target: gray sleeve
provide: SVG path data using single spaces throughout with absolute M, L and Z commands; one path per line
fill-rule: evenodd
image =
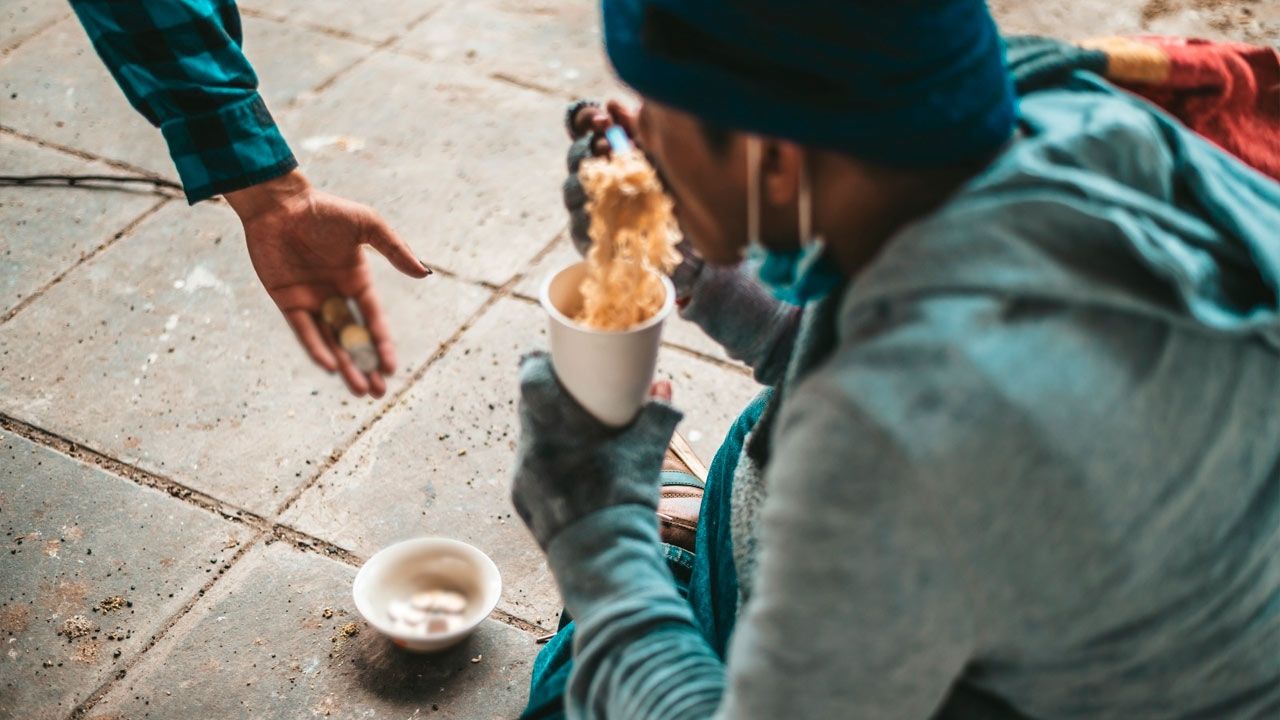
M 775 299 L 739 266 L 730 267 L 705 265 L 692 284 L 688 302 L 681 310 L 682 317 L 695 323 L 713 339 L 720 343 L 731 357 L 744 363 L 753 369 L 757 381 L 765 385 L 776 385 L 782 380 L 800 325 L 802 309 Z
M 899 422 L 916 398 L 905 396 L 882 405 L 883 394 L 862 384 L 877 382 L 879 371 L 847 370 L 804 382 L 789 401 L 766 480 L 771 492 L 763 512 L 762 551 L 752 595 L 737 626 L 726 666 L 720 662 L 694 625 L 687 603 L 677 594 L 662 563 L 652 511 L 635 505 L 616 507 L 584 518 L 553 541 L 547 552 L 567 606 L 578 620 L 574 667 L 565 703 L 571 718 L 775 720 L 779 718 L 927 718 L 936 710 L 971 656 L 976 632 L 964 576 L 951 551 L 959 542 L 929 493 L 941 456 L 920 456 Z M 853 400 L 863 390 L 873 401 L 865 405 Z
M 930 718 L 969 659 L 975 639 L 964 580 L 949 550 L 954 541 L 924 488 L 926 481 L 910 445 L 874 412 L 848 401 L 848 386 L 819 379 L 798 387 L 780 421 L 778 444 L 765 479 L 771 491 L 763 512 L 758 569 L 751 598 L 738 625 L 729 651 L 727 690 L 719 715 L 726 718 L 867 718 L 903 720 Z

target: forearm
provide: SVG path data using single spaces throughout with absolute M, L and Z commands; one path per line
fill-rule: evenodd
M 235 3 L 230 0 L 156 0 L 152 2 L 121 3 L 102 0 L 72 0 L 72 4 L 95 48 L 133 106 L 162 131 L 191 203 L 225 192 L 241 189 L 286 173 L 298 165 L 257 90 L 257 77 L 242 50 L 241 24 Z
M 705 265 L 690 286 L 688 303 L 680 310 L 682 317 L 698 325 L 712 338 L 721 344 L 729 355 L 751 367 L 758 381 L 766 385 L 777 385 L 782 379 L 797 335 L 802 313 L 801 308 L 784 303 L 774 298 L 761 286 L 743 272 L 740 266 L 730 267 Z
M 641 505 L 623 505 L 596 512 L 566 529 L 548 548 L 548 556 L 569 610 L 576 619 L 574 670 L 567 690 L 566 705 L 570 717 L 690 720 L 712 718 L 724 692 L 724 666 L 696 629 L 689 604 L 678 595 L 661 554 L 652 509 Z

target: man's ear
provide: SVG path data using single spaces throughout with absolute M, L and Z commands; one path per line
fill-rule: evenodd
M 776 207 L 787 207 L 796 201 L 803 164 L 803 150 L 796 144 L 784 141 L 768 140 L 764 142 L 761 172 L 764 202 L 768 205 Z

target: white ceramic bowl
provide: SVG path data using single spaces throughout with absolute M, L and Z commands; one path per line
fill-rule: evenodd
M 501 578 L 497 567 L 487 555 L 467 543 L 440 537 L 424 537 L 399 542 L 376 552 L 358 571 L 353 584 L 353 597 L 356 608 L 367 622 L 402 648 L 417 652 L 437 651 L 453 646 L 469 636 L 497 605 L 501 592 Z M 468 601 L 459 626 L 448 632 L 418 635 L 404 633 L 393 625 L 387 613 L 391 601 L 406 598 L 418 590 L 446 589 L 462 593 Z

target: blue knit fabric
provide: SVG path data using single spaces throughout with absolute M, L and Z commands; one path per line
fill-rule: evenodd
M 907 3 L 864 0 L 602 0 L 606 50 L 620 77 L 642 94 L 716 124 L 834 150 L 877 163 L 903 167 L 941 166 L 986 158 L 1010 138 L 1016 115 L 1016 100 L 1005 65 L 1003 43 L 983 0 L 913 0 Z

